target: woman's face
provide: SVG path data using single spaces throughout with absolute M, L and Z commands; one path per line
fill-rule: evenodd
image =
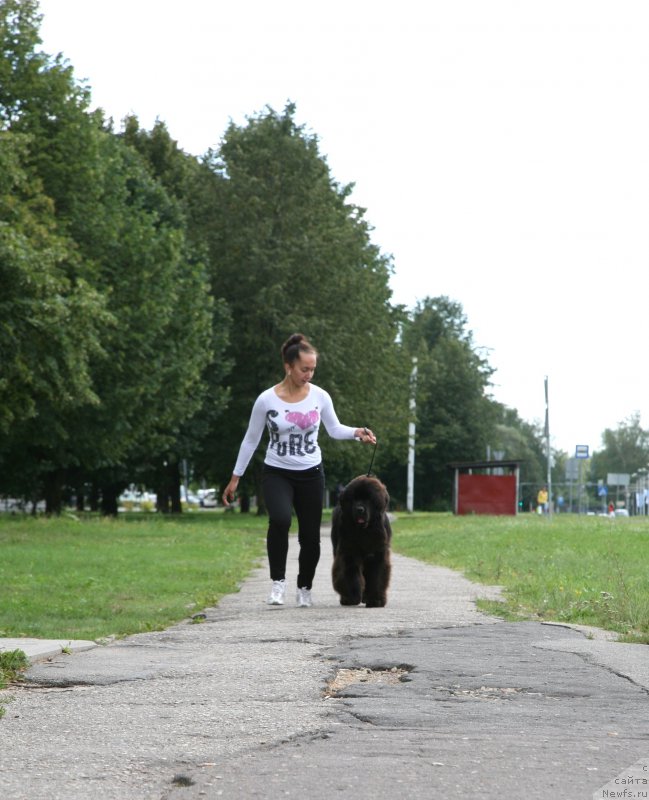
M 291 364 L 285 363 L 286 375 L 296 386 L 304 386 L 312 380 L 316 366 L 317 358 L 314 353 L 301 353 L 299 357 Z

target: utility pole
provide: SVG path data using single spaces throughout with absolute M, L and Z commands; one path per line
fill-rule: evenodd
M 410 383 L 410 398 L 409 402 L 410 416 L 408 431 L 408 457 L 407 480 L 407 511 L 412 513 L 414 505 L 414 472 L 415 450 L 415 438 L 416 424 L 415 420 L 416 404 L 417 357 L 413 357 L 412 361 L 413 365 Z
M 548 376 L 545 376 L 544 382 L 545 390 L 545 430 L 546 448 L 547 470 L 548 505 L 548 514 L 552 516 L 553 508 L 552 486 L 551 477 L 551 457 L 550 436 L 549 413 L 549 401 Z

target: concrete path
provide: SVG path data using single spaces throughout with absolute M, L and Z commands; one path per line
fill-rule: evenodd
M 63 654 L 72 654 L 95 648 L 98 644 L 93 641 L 83 640 L 53 639 L 21 638 L 0 638 L 0 653 L 13 651 L 19 649 L 24 652 L 32 663 L 51 659 L 56 656 Z
M 455 572 L 397 556 L 387 609 L 341 608 L 328 580 L 331 558 L 325 531 L 322 560 L 314 588 L 315 607 L 296 609 L 291 591 L 283 608 L 265 605 L 269 584 L 265 564 L 246 580 L 239 593 L 228 596 L 197 625 L 186 621 L 166 631 L 135 636 L 81 652 L 63 653 L 32 665 L 25 685 L 0 693 L 7 714 L 0 722 L 0 797 L 7 800 L 107 800 L 307 797 L 314 800 L 408 797 L 570 800 L 623 796 L 608 791 L 649 791 L 649 648 L 620 644 L 565 628 L 531 623 L 508 624 L 478 613 L 473 602 L 478 597 L 498 597 L 498 589 L 473 585 Z M 291 539 L 289 585 L 296 576 L 297 541 Z

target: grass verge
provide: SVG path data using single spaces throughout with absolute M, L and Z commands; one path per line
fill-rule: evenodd
M 217 602 L 225 594 L 233 592 L 265 554 L 265 519 L 251 514 L 196 513 L 174 518 L 143 514 L 125 515 L 116 520 L 97 519 L 0 517 L 0 636 L 90 639 L 161 629 Z M 527 514 L 516 517 L 455 517 L 450 514 L 400 514 L 394 524 L 394 551 L 458 570 L 476 582 L 503 586 L 504 603 L 481 601 L 482 610 L 511 619 L 543 619 L 591 625 L 618 632 L 625 640 L 649 643 L 649 518 L 605 518 L 564 515 L 549 519 Z
M 480 601 L 480 607 L 489 613 L 511 619 L 539 619 L 590 625 L 618 632 L 623 640 L 649 644 L 649 519 L 644 517 L 611 518 L 565 515 L 540 518 L 531 514 L 512 517 L 459 516 L 417 513 L 399 516 L 394 525 L 393 548 L 398 552 L 426 562 L 443 565 L 461 571 L 474 582 L 503 586 L 504 602 Z
M 0 517 L 0 636 L 89 639 L 160 629 L 214 604 L 225 594 L 233 592 L 265 552 L 265 520 L 252 515 L 213 513 L 199 513 L 170 518 L 143 514 L 123 516 L 116 520 L 93 518 L 44 518 Z
M 8 684 L 18 679 L 22 673 L 26 670 L 29 664 L 26 654 L 21 650 L 0 652 L 0 690 L 5 689 Z M 4 717 L 5 711 L 4 706 L 0 705 L 0 718 Z

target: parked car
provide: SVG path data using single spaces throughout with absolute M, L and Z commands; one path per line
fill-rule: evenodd
M 190 505 L 200 505 L 200 499 L 199 495 L 195 493 L 190 490 L 186 490 L 184 486 L 181 486 L 181 501 Z
M 123 492 L 119 497 L 119 505 L 122 510 L 142 510 L 151 511 L 155 509 L 157 498 L 156 494 L 149 492 L 136 490 L 133 486 Z
M 218 505 L 217 497 L 217 493 L 216 489 L 212 488 L 213 489 L 201 490 L 199 492 L 199 503 L 202 508 L 216 508 Z

